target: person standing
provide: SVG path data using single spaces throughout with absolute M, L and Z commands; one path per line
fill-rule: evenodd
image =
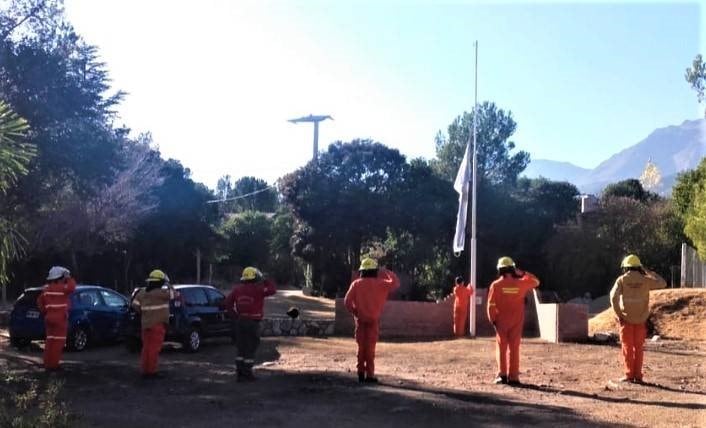
M 65 346 L 68 326 L 68 315 L 70 307 L 70 295 L 76 290 L 76 282 L 72 277 L 69 270 L 60 266 L 54 266 L 49 271 L 47 278 L 47 283 L 37 300 L 38 308 L 44 317 L 46 338 L 43 358 L 45 369 L 49 371 L 59 370 L 61 357 Z
M 471 284 L 465 285 L 463 278 L 459 276 L 455 280 L 455 285 L 453 291 L 454 296 L 453 317 L 453 330 L 455 337 L 463 337 L 465 334 L 471 296 L 475 293 Z
M 540 282 L 533 274 L 517 269 L 514 261 L 509 257 L 501 257 L 497 264 L 498 279 L 491 284 L 488 295 L 487 314 L 496 331 L 496 357 L 498 373 L 493 383 L 500 384 L 519 385 L 520 346 L 524 322 L 525 302 L 525 297 L 528 292 L 538 286 Z M 508 365 L 508 353 L 509 355 L 509 368 Z
M 378 269 L 378 262 L 371 258 L 364 258 L 359 269 L 360 277 L 352 282 L 344 299 L 345 308 L 353 315 L 355 322 L 355 338 L 358 346 L 357 361 L 358 382 L 379 383 L 375 375 L 375 349 L 379 334 L 379 323 L 384 305 L 390 293 L 399 287 L 400 283 L 398 278 L 393 272 L 386 269 Z
M 239 283 L 234 286 L 224 302 L 224 306 L 235 319 L 235 336 L 237 351 L 236 361 L 238 381 L 250 381 L 255 380 L 253 369 L 255 355 L 260 342 L 260 323 L 264 314 L 264 299 L 276 293 L 276 285 L 272 280 L 264 278 L 263 274 L 255 267 L 246 267 L 243 271 Z
M 666 281 L 656 273 L 643 267 L 639 258 L 632 254 L 625 257 L 620 265 L 624 273 L 615 282 L 610 294 L 611 306 L 619 320 L 620 339 L 625 371 L 625 375 L 619 380 L 623 382 L 643 383 L 643 376 L 642 369 L 644 353 L 644 343 L 647 332 L 646 322 L 649 316 L 649 294 L 650 290 L 666 287 Z
M 148 379 L 162 377 L 162 373 L 158 373 L 158 357 L 162 348 L 170 316 L 170 300 L 174 299 L 175 293 L 169 282 L 169 278 L 162 270 L 156 269 L 151 272 L 146 280 L 147 286 L 139 290 L 132 302 L 132 306 L 141 316 L 141 333 L 142 341 L 141 364 L 142 377 Z M 167 289 L 162 288 L 166 285 Z

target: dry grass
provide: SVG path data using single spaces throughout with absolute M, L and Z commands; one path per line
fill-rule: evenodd
M 706 289 L 666 289 L 650 292 L 650 322 L 653 328 L 653 334 L 657 334 L 665 338 L 688 340 L 706 340 Z M 593 335 L 598 332 L 618 332 L 618 327 L 613 310 L 609 308 L 589 320 L 589 334 Z

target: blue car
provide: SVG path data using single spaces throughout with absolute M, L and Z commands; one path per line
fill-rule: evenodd
M 120 340 L 124 335 L 124 330 L 128 324 L 128 312 L 129 302 L 124 296 L 104 287 L 89 285 L 78 285 L 76 289 L 70 296 L 71 307 L 69 313 L 67 339 L 66 347 L 70 350 L 81 351 L 91 344 L 102 342 L 112 342 Z M 43 288 L 27 288 L 15 303 L 10 315 L 9 329 L 11 344 L 17 347 L 23 347 L 29 345 L 32 340 L 43 340 L 45 336 L 44 321 L 37 305 L 37 299 Z

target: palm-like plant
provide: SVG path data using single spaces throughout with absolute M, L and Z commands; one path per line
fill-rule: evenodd
M 7 103 L 0 100 L 0 199 L 2 199 L 11 186 L 17 182 L 18 178 L 28 172 L 27 167 L 30 161 L 36 154 L 36 149 L 34 145 L 25 142 L 29 127 L 28 123 L 14 112 Z M 10 261 L 21 255 L 23 239 L 10 220 L 2 216 L 0 211 L 0 288 L 8 282 L 8 265 Z

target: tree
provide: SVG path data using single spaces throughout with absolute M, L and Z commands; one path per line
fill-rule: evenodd
M 700 104 L 704 99 L 704 93 L 706 89 L 706 65 L 703 61 L 701 53 L 694 58 L 691 68 L 686 69 L 685 76 L 686 81 L 690 84 L 691 88 L 697 92 L 697 97 Z
M 494 103 L 486 101 L 479 105 L 478 110 L 477 131 L 478 153 L 478 174 L 480 178 L 494 184 L 512 185 L 529 162 L 529 153 L 522 151 L 511 154 L 515 147 L 514 143 L 509 140 L 516 130 L 516 124 L 511 113 L 498 108 Z M 449 125 L 447 135 L 438 134 L 436 140 L 436 157 L 432 162 L 432 167 L 443 178 L 449 181 L 454 181 L 472 132 L 474 111 L 459 116 Z
M 687 171 L 679 175 L 673 191 L 673 199 L 675 208 L 685 223 L 685 227 L 684 231 L 686 235 L 693 243 L 696 247 L 701 258 L 706 260 L 706 236 L 704 230 L 704 226 L 706 223 L 706 158 L 704 158 L 694 170 Z
M 219 232 L 223 238 L 223 245 L 221 249 L 221 261 L 226 262 L 230 265 L 241 269 L 247 266 L 256 266 L 265 272 L 272 266 L 270 262 L 270 247 L 272 240 L 272 221 L 266 214 L 255 211 L 246 211 L 244 212 L 230 215 L 220 228 Z
M 693 205 L 688 214 L 684 230 L 686 235 L 690 238 L 695 245 L 702 260 L 706 260 L 706 189 L 702 186 L 695 194 L 693 200 Z
M 602 197 L 604 199 L 619 197 L 627 197 L 642 202 L 654 201 L 659 199 L 659 195 L 644 189 L 640 181 L 636 179 L 628 179 L 610 184 L 603 190 Z
M 350 279 L 350 272 L 359 261 L 364 242 L 385 236 L 387 228 L 399 220 L 399 212 L 396 207 L 396 192 L 404 181 L 407 165 L 404 158 L 398 151 L 369 140 L 354 140 L 349 143 L 335 142 L 314 162 L 284 177 L 280 182 L 280 191 L 285 202 L 294 215 L 296 224 L 292 243 L 295 254 L 316 267 L 315 280 L 333 292 L 347 286 Z
M 63 18 L 63 0 L 10 0 L 2 3 L 3 8 L 0 11 L 0 40 L 4 40 L 18 34 L 18 37 L 36 37 L 53 31 L 65 25 Z

